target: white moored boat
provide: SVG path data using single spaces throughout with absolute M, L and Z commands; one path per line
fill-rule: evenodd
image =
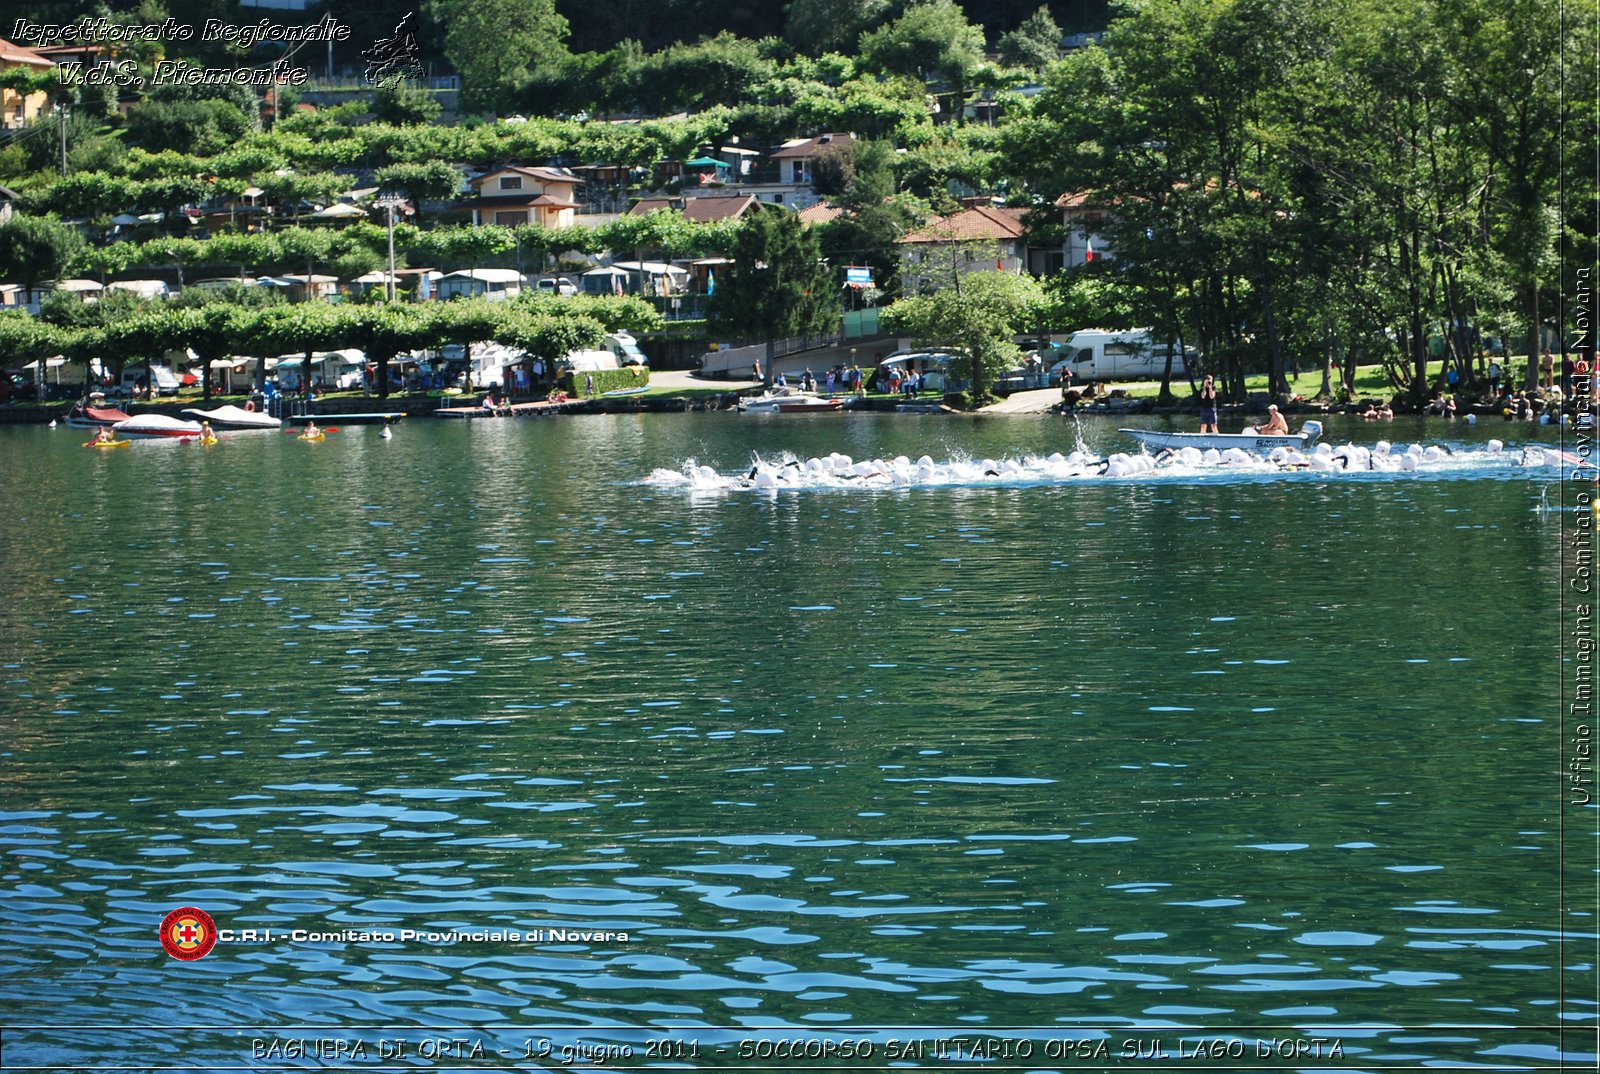
M 738 408 L 742 411 L 753 413 L 792 413 L 825 412 L 841 409 L 845 400 L 839 397 L 828 397 L 784 387 L 775 387 L 761 395 L 743 397 L 738 400 Z
M 1304 423 L 1299 434 L 1261 435 L 1251 432 L 1243 432 L 1235 434 L 1172 432 L 1125 428 L 1118 431 L 1131 435 L 1149 447 L 1175 449 L 1192 447 L 1200 450 L 1238 448 L 1248 451 L 1270 451 L 1277 448 L 1295 448 L 1303 450 L 1313 446 L 1322 433 L 1322 424 L 1310 419 Z
M 282 424 L 280 419 L 265 413 L 244 409 L 230 404 L 221 406 L 209 411 L 193 408 L 186 409 L 181 412 L 199 421 L 209 421 L 215 429 L 278 429 Z
M 116 433 L 127 438 L 166 438 L 199 437 L 202 433 L 202 426 L 198 422 L 184 421 L 162 414 L 146 414 L 132 417 L 113 426 Z
M 132 416 L 115 407 L 96 406 L 89 402 L 80 401 L 70 409 L 64 421 L 69 427 L 92 429 L 115 427 L 118 423 L 128 420 Z

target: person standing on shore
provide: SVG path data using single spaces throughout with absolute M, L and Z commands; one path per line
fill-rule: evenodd
M 1217 393 L 1213 377 L 1208 374 L 1203 380 L 1199 395 L 1200 405 L 1200 432 L 1216 434 L 1220 431 L 1218 425 Z M 1067 374 L 1063 374 L 1063 384 L 1065 387 Z

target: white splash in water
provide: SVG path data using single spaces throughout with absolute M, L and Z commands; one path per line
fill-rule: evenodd
M 1247 474 L 1464 471 L 1559 466 L 1563 458 L 1557 453 L 1532 444 L 1513 456 L 1497 441 L 1480 450 L 1453 450 L 1446 446 L 1411 444 L 1401 449 L 1384 441 L 1374 446 L 1318 444 L 1311 452 L 1281 447 L 1262 457 L 1236 448 L 1199 450 L 1193 447 L 1149 453 L 1098 455 L 1080 445 L 1069 454 L 979 460 L 952 458 L 939 463 L 930 457 L 858 460 L 837 452 L 804 460 L 787 453 L 768 459 L 755 454 L 748 469 L 726 474 L 690 459 L 678 469 L 655 468 L 643 484 L 694 491 L 848 488 L 894 489 L 911 487 L 1044 485 L 1092 480 L 1198 476 L 1213 473 Z

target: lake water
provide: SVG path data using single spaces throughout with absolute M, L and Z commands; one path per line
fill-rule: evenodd
M 1076 476 L 1050 453 L 1131 451 L 1112 423 L 852 416 L 705 415 L 405 423 L 390 440 L 352 426 L 315 445 L 277 434 L 235 434 L 215 448 L 145 441 L 118 452 L 83 451 L 80 431 L 0 428 L 0 840 L 0 1017 L 6 1066 L 164 1069 L 253 1066 L 531 1068 L 984 1066 L 989 1069 L 1160 1067 L 1407 1069 L 1449 1063 L 1526 1070 L 1595 1060 L 1594 876 L 1573 847 L 1593 857 L 1594 814 L 1563 811 L 1560 585 L 1560 470 L 1518 463 L 1554 433 L 1521 425 L 1431 426 L 1453 452 L 1404 473 L 1313 473 L 1202 465 L 1122 478 Z M 772 465 L 823 457 L 931 459 L 920 477 L 817 480 L 777 492 L 737 487 L 756 453 Z M 197 961 L 169 958 L 157 937 L 165 914 L 203 908 L 231 938 Z M 1408 444 L 1422 425 L 1333 420 L 1325 440 Z

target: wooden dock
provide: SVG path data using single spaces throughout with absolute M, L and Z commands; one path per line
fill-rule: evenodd
M 497 407 L 492 410 L 479 406 L 441 407 L 434 411 L 435 417 L 461 419 L 480 419 L 504 417 L 525 417 L 593 410 L 596 401 L 581 399 L 566 399 L 559 401 L 547 400 L 515 403 Z
M 367 424 L 391 424 L 399 421 L 406 417 L 405 412 L 364 412 L 342 413 L 329 411 L 307 415 L 291 415 L 284 418 L 284 422 L 289 425 L 302 425 L 319 420 L 327 425 L 336 424 L 346 425 Z

